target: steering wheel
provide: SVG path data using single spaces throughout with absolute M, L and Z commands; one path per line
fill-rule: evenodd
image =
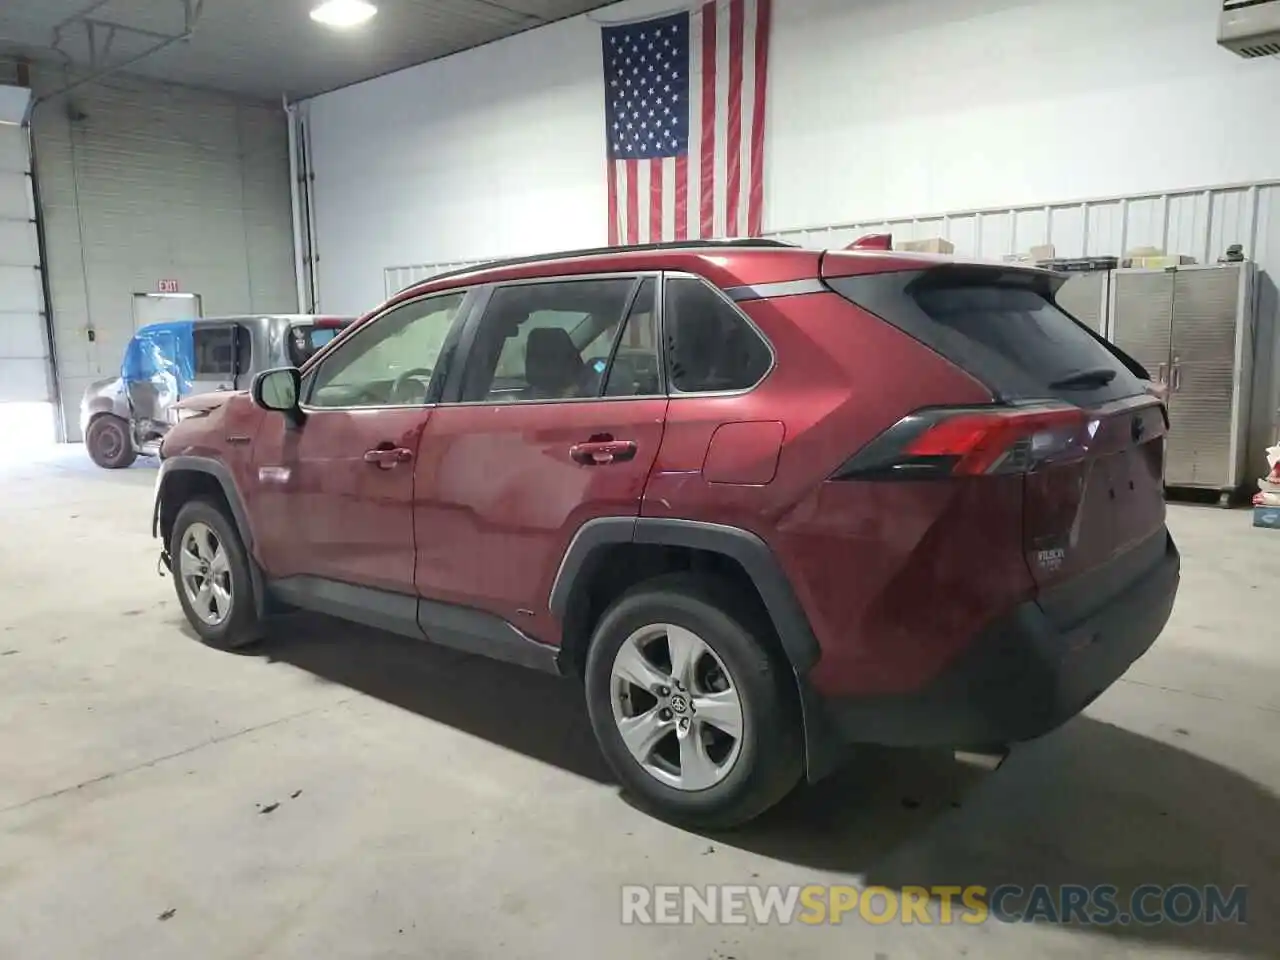
M 393 382 L 390 392 L 390 402 L 395 403 L 408 402 L 415 399 L 424 404 L 426 400 L 426 391 L 429 387 L 433 372 L 432 368 L 412 368 L 398 375 Z M 421 393 L 418 397 L 402 400 L 402 395 L 410 380 L 418 381 L 421 388 Z

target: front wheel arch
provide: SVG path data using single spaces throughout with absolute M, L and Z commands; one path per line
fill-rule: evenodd
M 182 507 L 193 499 L 208 499 L 221 510 L 236 529 L 245 550 L 254 584 L 254 598 L 260 617 L 266 610 L 265 578 L 254 554 L 254 542 L 247 512 L 229 467 L 219 461 L 207 457 L 177 456 L 163 460 L 157 482 L 152 521 L 152 536 L 161 539 L 163 555 L 167 561 L 174 521 Z

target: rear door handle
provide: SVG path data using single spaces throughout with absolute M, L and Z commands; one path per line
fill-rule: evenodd
M 408 462 L 412 459 L 412 451 L 406 448 L 400 447 L 381 446 L 365 452 L 363 458 L 365 462 L 375 464 L 382 469 L 393 469 L 397 464 Z
M 634 441 L 622 440 L 599 440 L 576 444 L 570 448 L 570 454 L 573 460 L 584 465 L 602 465 L 633 460 L 638 449 Z

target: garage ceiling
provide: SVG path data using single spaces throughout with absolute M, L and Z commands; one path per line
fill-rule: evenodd
M 354 30 L 338 31 L 312 22 L 308 13 L 320 0 L 0 0 L 0 52 L 47 60 L 52 58 L 81 69 L 117 68 L 136 75 L 267 99 L 309 96 L 443 56 L 605 5 L 599 0 L 373 0 L 380 12 L 370 22 Z M 190 23 L 194 24 L 191 38 L 179 41 Z M 148 49 L 168 44 L 148 56 Z

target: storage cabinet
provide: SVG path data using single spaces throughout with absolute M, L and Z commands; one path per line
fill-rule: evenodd
M 1105 334 L 1105 318 L 1107 314 L 1110 272 L 1106 270 L 1070 273 L 1056 294 L 1055 301 L 1067 312 L 1099 334 Z
M 1155 380 L 1169 387 L 1170 433 L 1166 445 L 1165 484 L 1174 487 L 1197 487 L 1228 492 L 1240 486 L 1244 475 L 1250 386 L 1252 380 L 1253 264 L 1235 263 L 1156 270 L 1121 269 L 1114 272 L 1111 284 L 1110 339 L 1146 367 Z

